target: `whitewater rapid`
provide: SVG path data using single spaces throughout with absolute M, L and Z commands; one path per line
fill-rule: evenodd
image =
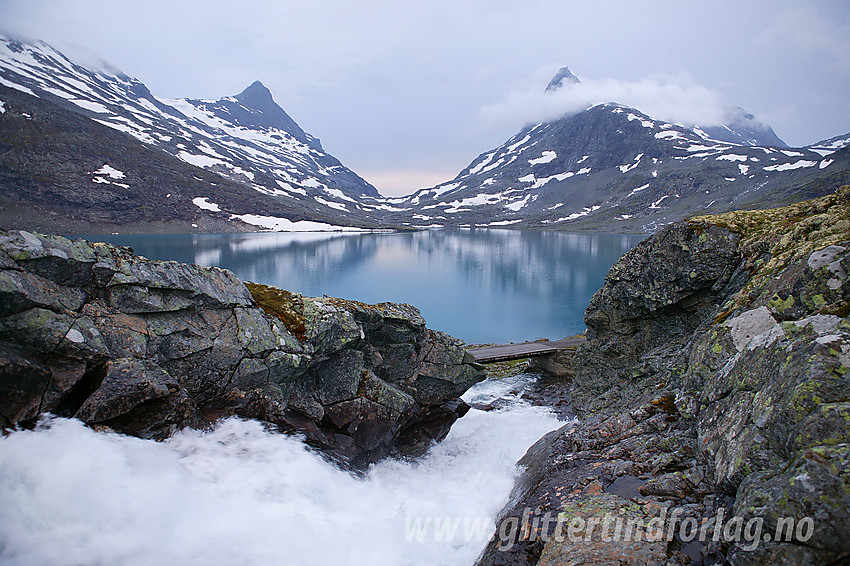
M 504 407 L 487 412 L 473 409 L 455 424 L 449 436 L 416 461 L 383 460 L 360 478 L 333 467 L 293 436 L 267 432 L 259 422 L 228 418 L 209 431 L 184 430 L 163 443 L 90 430 L 77 420 L 48 418 L 34 431 L 19 430 L 0 440 L 0 564 L 5 566 L 70 565 L 149 566 L 153 564 L 186 565 L 310 565 L 314 564 L 383 565 L 456 565 L 473 563 L 494 531 L 494 517 L 505 503 L 520 469 L 514 464 L 541 435 L 563 424 L 546 408 L 531 406 L 519 397 L 532 376 L 521 376 L 502 381 L 485 381 L 463 396 L 469 402 L 496 402 Z

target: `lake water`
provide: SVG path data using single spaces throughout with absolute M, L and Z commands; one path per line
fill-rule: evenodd
M 386 301 L 410 303 L 420 309 L 430 328 L 445 331 L 472 344 L 517 342 L 542 338 L 557 339 L 584 331 L 583 312 L 594 292 L 600 287 L 611 265 L 644 236 L 480 229 L 476 230 L 352 234 L 332 233 L 277 233 L 178 235 L 122 235 L 89 237 L 95 240 L 131 246 L 137 254 L 153 259 L 174 260 L 229 269 L 242 279 L 272 285 L 310 296 L 326 295 L 374 303 Z

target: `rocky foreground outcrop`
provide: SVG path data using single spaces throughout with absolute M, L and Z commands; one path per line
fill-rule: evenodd
M 574 407 L 581 419 L 547 435 L 531 448 L 522 461 L 528 467 L 497 524 L 497 534 L 479 564 L 677 564 L 698 563 L 748 565 L 850 564 L 850 186 L 832 195 L 775 210 L 737 212 L 676 223 L 643 242 L 617 262 L 585 313 L 589 339 L 572 360 L 575 375 L 571 390 Z
M 418 310 L 406 304 L 369 305 L 332 298 L 310 298 L 266 286 L 242 283 L 230 271 L 135 257 L 128 248 L 30 233 L 0 231 L 0 424 L 29 426 L 43 413 L 79 418 L 88 424 L 142 437 L 161 439 L 185 426 L 200 427 L 230 414 L 263 420 L 285 431 L 299 431 L 313 445 L 350 466 L 361 467 L 396 450 L 413 452 L 446 435 L 452 423 L 469 408 L 458 397 L 471 385 L 484 378 L 458 340 L 427 328 Z

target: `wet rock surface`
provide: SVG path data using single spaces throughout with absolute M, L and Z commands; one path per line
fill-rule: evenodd
M 547 435 L 528 451 L 522 462 L 527 468 L 497 522 L 496 534 L 478 564 L 771 564 L 846 564 L 850 558 L 850 330 L 850 186 L 830 196 L 774 210 L 740 212 L 677 223 L 663 230 L 628 253 L 614 266 L 585 313 L 589 341 L 573 356 L 570 395 L 579 420 Z
M 44 412 L 81 419 L 91 425 L 158 440 L 185 426 L 199 427 L 231 415 L 260 419 L 282 430 L 299 432 L 312 444 L 346 465 L 361 467 L 393 452 L 416 453 L 447 434 L 452 423 L 469 409 L 458 397 L 483 376 L 458 340 L 427 328 L 418 310 L 406 304 L 370 305 L 330 298 L 310 298 L 266 286 L 242 283 L 230 271 L 136 257 L 126 248 L 29 233 L 0 231 L 0 419 L 4 427 L 31 425 Z

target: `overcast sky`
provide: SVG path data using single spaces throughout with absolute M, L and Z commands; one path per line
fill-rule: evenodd
M 657 118 L 680 121 L 712 118 L 726 104 L 740 105 L 771 126 L 790 146 L 804 145 L 850 131 L 850 3 L 846 0 L 816 1 L 752 0 L 674 1 L 454 0 L 402 1 L 380 0 L 197 0 L 0 0 L 0 30 L 90 51 L 145 83 L 159 97 L 215 98 L 238 93 L 256 79 L 268 86 L 277 102 L 307 131 L 321 139 L 325 148 L 387 195 L 403 194 L 450 179 L 479 154 L 501 144 L 527 122 L 548 118 L 590 100 L 627 103 Z M 583 80 L 581 95 L 556 99 L 540 96 L 550 78 L 565 64 Z

